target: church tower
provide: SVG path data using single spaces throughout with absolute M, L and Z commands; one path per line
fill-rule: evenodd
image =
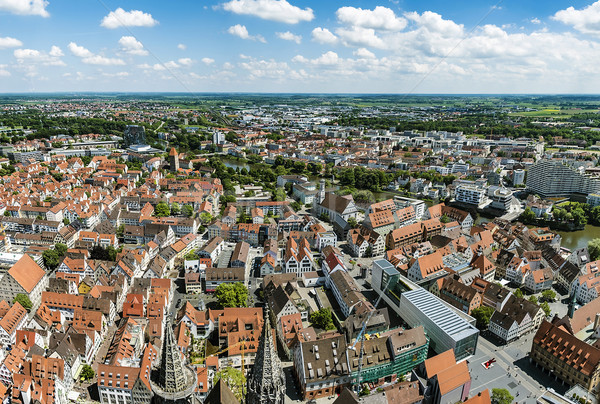
M 160 367 L 152 371 L 151 384 L 154 395 L 154 403 L 161 404 L 165 403 L 174 404 L 192 403 L 193 394 L 197 384 L 197 378 L 195 373 L 191 368 L 187 367 L 183 364 L 182 356 L 176 344 L 171 321 L 168 321 L 165 327 L 161 357 Z
M 174 147 L 170 149 L 169 156 L 169 160 L 170 168 L 171 172 L 177 172 L 179 169 L 179 159 L 178 154 L 175 148 Z
M 319 189 L 313 200 L 313 209 L 314 213 L 318 215 L 320 212 L 319 206 L 323 201 L 325 198 L 325 180 L 321 178 L 319 185 Z
M 283 404 L 285 393 L 285 378 L 279 358 L 275 349 L 272 335 L 268 310 L 266 310 L 262 333 L 254 363 L 247 381 L 247 389 L 246 404 Z

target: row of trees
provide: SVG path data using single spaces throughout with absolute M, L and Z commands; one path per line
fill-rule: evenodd
M 194 214 L 194 210 L 193 206 L 185 204 L 182 208 L 178 203 L 174 203 L 170 206 L 165 202 L 159 202 L 155 208 L 154 214 L 156 217 L 160 217 L 177 216 L 181 214 L 187 217 L 192 217 Z
M 336 176 L 342 186 L 362 190 L 369 190 L 375 192 L 380 191 L 389 185 L 394 178 L 393 174 L 389 174 L 382 170 L 369 170 L 363 167 L 356 167 L 352 168 L 337 169 Z
M 524 211 L 519 218 L 523 223 L 530 224 L 544 225 L 549 222 L 566 223 L 573 223 L 576 227 L 580 227 L 589 223 L 600 227 L 600 206 L 592 207 L 586 203 L 574 202 L 568 202 L 554 207 L 550 215 L 543 214 L 541 218 L 537 218 L 534 212 L 528 207 Z

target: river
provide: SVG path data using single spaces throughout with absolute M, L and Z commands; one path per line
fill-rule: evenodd
M 600 227 L 590 225 L 586 225 L 585 229 L 571 232 L 564 231 L 560 231 L 556 232 L 562 237 L 562 247 L 569 248 L 567 249 L 573 250 L 578 248 L 587 247 L 588 242 L 595 238 L 600 238 Z
M 250 166 L 246 163 L 238 160 L 234 158 L 221 158 L 221 160 L 226 167 L 230 167 L 235 169 L 238 168 L 241 170 L 242 168 L 246 168 L 246 170 L 250 170 Z

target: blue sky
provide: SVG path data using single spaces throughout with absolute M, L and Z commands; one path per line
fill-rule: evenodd
M 453 1 L 375 0 L 366 1 L 250 0 L 171 0 L 0 0 L 0 92 L 104 91 L 243 92 L 429 93 L 600 93 L 600 76 L 597 72 L 600 61 L 600 1 L 547 1 L 531 0 L 477 1 L 457 0 Z

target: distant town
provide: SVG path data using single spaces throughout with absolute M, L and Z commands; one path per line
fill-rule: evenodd
M 281 95 L 50 94 L 0 96 L 0 395 L 5 403 L 31 404 L 276 403 L 508 404 L 512 403 L 599 404 L 600 389 L 600 97 Z

